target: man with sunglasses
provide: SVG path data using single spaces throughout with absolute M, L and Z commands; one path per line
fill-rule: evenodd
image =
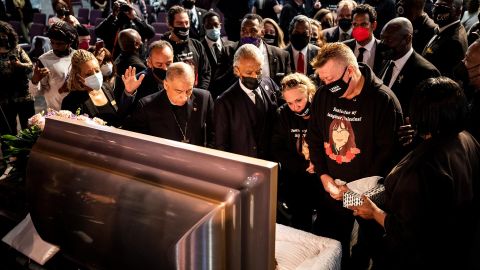
M 465 55 L 468 46 L 466 32 L 460 21 L 460 18 L 462 10 L 462 0 L 437 0 L 434 5 L 433 12 L 433 19 L 439 28 L 436 31 L 435 35 L 425 47 L 421 55 L 438 68 L 442 75 L 453 78 L 453 67 L 459 64 Z
M 307 141 L 309 148 L 310 158 L 326 192 L 324 197 L 319 199 L 324 207 L 322 211 L 323 216 L 316 221 L 317 234 L 339 240 L 342 244 L 342 269 L 348 269 L 349 264 L 361 267 L 368 266 L 368 262 L 375 246 L 375 241 L 365 240 L 371 233 L 360 222 L 359 239 L 357 245 L 352 248 L 352 257 L 350 261 L 350 238 L 353 226 L 354 218 L 351 211 L 342 206 L 343 193 L 348 190 L 345 183 L 366 177 L 375 176 L 385 176 L 393 165 L 394 154 L 398 146 L 397 139 L 397 131 L 403 123 L 402 110 L 398 100 L 391 90 L 382 83 L 368 66 L 362 63 L 358 63 L 354 54 L 350 48 L 342 43 L 327 43 L 312 62 L 317 75 L 322 80 L 324 85 L 317 91 L 312 102 L 310 123 L 307 135 Z

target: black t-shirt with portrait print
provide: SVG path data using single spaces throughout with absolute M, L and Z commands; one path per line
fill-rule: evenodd
M 398 129 L 403 123 L 402 109 L 394 93 L 377 78 L 369 67 L 360 63 L 360 70 L 365 79 L 364 85 L 360 94 L 351 100 L 336 97 L 327 90 L 321 89 L 316 93 L 312 103 L 312 116 L 309 126 L 307 138 L 311 160 L 318 175 L 327 174 L 334 179 L 340 179 L 347 182 L 374 175 L 385 176 L 392 167 L 395 150 L 398 146 L 398 138 L 397 133 Z
M 166 40 L 172 45 L 174 53 L 174 62 L 183 62 L 189 64 L 193 66 L 195 70 L 195 87 L 206 90 L 210 84 L 211 73 L 211 69 L 210 65 L 205 49 L 199 40 L 189 38 L 187 42 L 181 43 L 177 43 L 169 39 L 169 34 L 165 34 L 162 39 Z

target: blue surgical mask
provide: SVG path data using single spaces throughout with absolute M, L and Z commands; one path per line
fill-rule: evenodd
M 206 29 L 206 35 L 209 39 L 213 41 L 217 41 L 220 37 L 221 33 L 220 28 L 213 28 L 211 29 Z
M 85 85 L 92 89 L 97 90 L 101 89 L 102 83 L 103 85 L 103 77 L 101 72 L 98 72 L 84 79 L 85 81 Z

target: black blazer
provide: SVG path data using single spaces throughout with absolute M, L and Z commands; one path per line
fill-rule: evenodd
M 267 49 L 269 62 L 270 76 L 277 85 L 279 85 L 284 76 L 291 73 L 290 54 L 284 50 L 274 46 L 269 45 L 264 43 Z
M 338 42 L 339 40 L 340 35 L 339 26 L 335 26 L 322 30 L 322 32 L 321 33 L 325 39 L 327 43 Z
M 172 106 L 167 96 L 166 91 L 161 91 L 145 97 L 140 100 L 136 109 L 131 116 L 127 118 L 123 127 L 128 130 L 172 140 L 178 141 L 182 141 L 183 137 L 178 125 L 173 115 Z M 195 145 L 213 147 L 213 101 L 209 92 L 205 90 L 194 88 L 193 93 L 187 103 L 188 125 L 186 136 L 190 143 Z
M 122 90 L 121 96 L 119 100 L 117 100 L 119 109 L 119 113 L 123 118 L 127 116 L 132 113 L 132 112 L 136 107 L 140 99 L 147 96 L 163 90 L 163 82 L 157 81 L 153 74 L 152 68 L 148 68 L 143 71 L 136 74 L 137 80 L 143 73 L 145 76 L 141 84 L 135 92 L 133 96 L 132 95 L 128 95 Z
M 447 76 L 453 79 L 453 67 L 460 63 L 464 57 L 468 47 L 466 30 L 461 23 L 457 22 L 446 29 L 435 37 L 434 41 L 426 46 L 422 52 L 422 56 L 436 67 L 437 67 L 443 76 Z
M 308 44 L 307 53 L 307 68 L 306 75 L 308 76 L 314 74 L 315 70 L 313 68 L 310 64 L 310 63 L 313 59 L 318 53 L 320 49 L 319 47 L 311 44 Z M 294 72 L 296 71 L 295 65 L 295 61 L 293 53 L 293 49 L 291 45 L 289 45 L 283 50 L 285 50 L 289 53 L 290 59 L 290 63 L 291 71 Z
M 374 63 L 373 67 L 369 67 L 374 71 L 375 75 L 379 76 L 381 70 L 383 66 L 383 59 L 379 52 L 379 51 L 377 46 L 380 42 L 381 41 L 375 38 L 375 48 Z M 350 39 L 343 42 L 345 44 L 354 52 L 357 43 L 355 39 Z
M 259 112 L 247 94 L 242 90 L 238 81 L 216 99 L 215 104 L 215 145 L 217 149 L 238 154 L 265 159 L 269 157 L 269 149 L 272 131 L 273 119 L 277 106 L 277 96 L 278 88 L 271 78 L 263 78 L 259 88 L 261 90 L 266 108 L 266 110 L 263 114 Z
M 190 37 L 195 39 L 200 40 L 205 36 L 205 31 L 203 25 L 203 19 L 205 15 L 207 12 L 207 10 L 200 8 L 197 6 L 195 6 L 196 14 L 197 12 L 198 24 L 198 30 L 190 21 L 190 26 L 189 35 Z
M 207 57 L 209 61 L 211 70 L 211 75 L 209 88 L 208 90 L 212 93 L 213 100 L 227 89 L 234 83 L 236 79 L 233 72 L 233 58 L 236 48 L 236 43 L 231 41 L 221 39 L 222 47 L 222 58 L 219 62 L 213 55 L 213 53 L 208 44 L 207 40 L 204 38 L 201 42 L 205 49 Z
M 124 84 L 122 79 L 122 75 L 124 75 L 129 66 L 135 67 L 137 73 L 142 71 L 146 69 L 145 61 L 140 57 L 138 53 L 126 53 L 122 52 L 116 59 L 113 64 L 117 67 L 117 72 L 115 82 L 115 92 L 114 92 L 116 100 L 120 100 L 121 96 L 124 91 Z
M 419 83 L 426 79 L 430 78 L 439 77 L 440 73 L 436 67 L 434 66 L 419 54 L 414 51 L 411 56 L 410 56 L 400 72 L 391 88 L 399 100 L 401 105 L 404 116 L 405 117 L 409 116 L 409 107 L 410 102 L 415 90 Z M 384 62 L 386 63 L 382 69 L 381 74 L 385 71 L 388 66 L 388 62 Z

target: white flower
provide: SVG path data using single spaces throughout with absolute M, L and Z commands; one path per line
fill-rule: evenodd
M 63 118 L 67 118 L 71 119 L 75 117 L 72 116 L 74 116 L 72 112 L 67 110 L 61 110 L 59 111 L 58 111 L 57 115 Z
M 28 119 L 28 122 L 29 126 L 37 126 L 42 130 L 44 129 L 45 123 L 45 118 L 42 113 L 38 113 Z
M 95 117 L 93 118 L 93 122 L 99 125 L 106 125 L 107 122 L 99 118 Z

